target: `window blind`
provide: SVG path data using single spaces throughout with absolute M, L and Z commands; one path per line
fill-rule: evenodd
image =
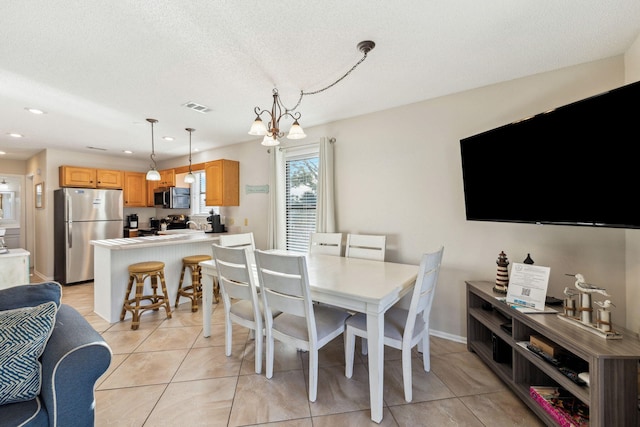
M 308 250 L 310 232 L 315 232 L 316 216 L 316 208 L 319 158 L 317 153 L 292 156 L 287 155 L 285 168 L 286 178 L 286 250 L 305 252 Z

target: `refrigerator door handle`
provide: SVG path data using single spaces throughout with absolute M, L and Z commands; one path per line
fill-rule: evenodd
M 67 229 L 68 229 L 68 246 L 70 249 L 73 245 L 72 244 L 72 219 L 73 217 L 72 212 L 72 208 L 71 199 L 67 192 L 65 195 L 66 208 L 67 218 L 66 218 L 68 225 Z

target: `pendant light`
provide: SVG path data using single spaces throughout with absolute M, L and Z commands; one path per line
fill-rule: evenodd
M 150 118 L 145 119 L 151 124 L 151 132 L 152 148 L 152 152 L 150 156 L 152 163 L 149 170 L 146 175 L 146 180 L 151 181 L 160 181 L 161 177 L 159 172 L 157 171 L 157 167 L 155 159 L 154 138 L 153 125 L 158 122 L 158 120 Z
M 195 177 L 193 173 L 192 174 L 192 170 L 191 143 L 191 135 L 194 130 L 195 132 L 195 129 L 191 128 L 185 128 L 185 130 L 189 132 L 189 171 L 185 177 L 184 180 L 185 183 L 191 184 L 195 182 Z

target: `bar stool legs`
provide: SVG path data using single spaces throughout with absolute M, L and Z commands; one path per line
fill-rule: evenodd
M 131 329 L 136 330 L 139 328 L 140 320 L 140 315 L 147 310 L 151 310 L 158 311 L 160 307 L 164 307 L 168 318 L 172 317 L 164 274 L 164 262 L 151 261 L 133 264 L 128 267 L 129 279 L 127 288 L 120 317 L 120 321 L 124 320 L 127 311 L 132 312 L 132 320 Z M 152 294 L 148 295 L 144 295 L 144 283 L 147 278 L 150 279 Z M 131 297 L 134 281 L 135 283 L 135 295 Z M 158 281 L 160 281 L 161 295 L 158 291 Z M 142 301 L 149 301 L 149 303 L 143 305 Z
M 202 288 L 201 281 L 202 275 L 199 263 L 203 261 L 207 261 L 212 259 L 212 257 L 208 255 L 195 255 L 182 258 L 183 263 L 178 288 L 175 304 L 176 309 L 179 304 L 180 297 L 183 296 L 191 299 L 192 306 L 191 311 L 196 313 L 198 310 L 198 300 L 202 295 Z M 191 273 L 191 285 L 182 287 L 187 269 L 189 269 Z M 215 295 L 216 302 L 218 302 L 218 295 L 214 293 Z

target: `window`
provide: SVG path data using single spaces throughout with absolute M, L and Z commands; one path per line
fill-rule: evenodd
M 192 215 L 204 214 L 209 215 L 210 210 L 215 207 L 207 206 L 205 201 L 206 197 L 206 173 L 203 171 L 194 171 L 193 173 L 196 178 L 195 182 L 191 184 L 191 203 L 192 207 L 191 212 Z M 217 206 L 214 211 L 218 212 Z
M 285 198 L 286 220 L 286 250 L 305 252 L 308 250 L 310 232 L 315 232 L 316 222 L 316 208 L 319 158 L 317 147 L 310 152 L 300 153 L 302 152 L 287 153 L 285 157 L 285 179 L 286 191 Z

